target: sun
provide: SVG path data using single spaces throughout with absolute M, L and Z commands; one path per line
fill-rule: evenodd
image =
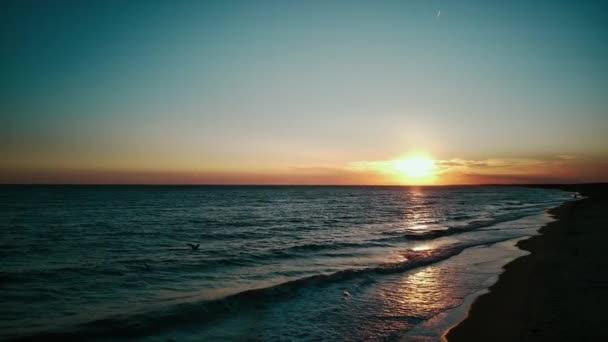
M 434 161 L 431 159 L 423 157 L 411 157 L 411 158 L 396 160 L 393 163 L 394 169 L 411 179 L 419 179 L 429 177 L 433 175 L 434 165 Z

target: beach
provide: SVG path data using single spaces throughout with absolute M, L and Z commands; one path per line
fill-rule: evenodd
M 608 236 L 608 186 L 604 184 L 588 184 L 584 185 L 556 185 L 540 186 L 579 192 L 584 198 L 578 201 L 566 203 L 550 212 L 557 220 L 546 225 L 540 230 L 541 234 L 519 242 L 518 247 L 531 253 L 507 264 L 497 283 L 491 287 L 489 293 L 481 296 L 474 302 L 467 318 L 449 331 L 445 337 L 450 341 L 595 341 L 607 338 L 605 309 L 608 305 L 608 254 L 605 250 Z

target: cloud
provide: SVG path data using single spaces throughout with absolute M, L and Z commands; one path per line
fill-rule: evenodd
M 500 158 L 478 159 L 464 159 L 458 158 L 439 160 L 435 160 L 434 184 L 482 184 L 541 183 L 545 183 L 607 181 L 608 162 L 591 159 L 583 155 L 559 154 L 549 157 L 527 158 Z M 394 160 L 383 160 L 379 161 L 361 161 L 349 164 L 348 168 L 353 171 L 378 173 L 383 174 L 390 180 L 390 176 Z
M 567 160 L 589 160 L 589 157 L 585 156 L 587 155 L 577 154 L 558 154 L 560 155 L 556 155 L 557 160 L 558 159 Z
M 384 173 L 391 168 L 395 160 L 385 160 L 383 161 L 361 161 L 350 163 L 347 168 L 353 171 L 362 172 L 366 172 L 368 171 Z

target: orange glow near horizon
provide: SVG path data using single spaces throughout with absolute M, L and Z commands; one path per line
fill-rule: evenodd
M 593 160 L 584 156 L 564 155 L 533 159 L 480 159 L 476 160 L 454 159 L 432 159 L 430 155 L 418 154 L 411 154 L 388 160 L 360 161 L 344 164 L 317 166 L 312 165 L 292 166 L 277 166 L 260 169 L 244 166 L 226 168 L 193 170 L 187 169 L 163 170 L 79 168 L 17 166 L 13 167 L 0 167 L 0 184 L 217 184 L 304 185 L 451 185 L 476 184 L 573 183 L 607 181 L 608 161 Z

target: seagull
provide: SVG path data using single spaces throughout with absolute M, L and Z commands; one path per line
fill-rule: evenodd
M 193 251 L 194 250 L 197 250 L 199 248 L 200 244 L 195 244 L 197 245 L 189 243 L 187 245 L 191 247 Z
M 345 290 L 343 293 L 343 296 L 346 297 L 350 297 L 351 296 L 349 292 Z
M 436 15 L 436 18 L 439 18 L 441 16 L 441 12 L 439 9 Z

